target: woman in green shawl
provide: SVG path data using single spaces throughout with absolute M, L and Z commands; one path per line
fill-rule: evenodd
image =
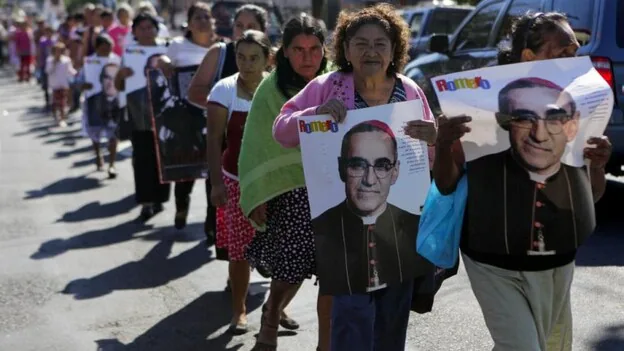
M 259 230 L 247 249 L 246 257 L 250 264 L 272 280 L 269 298 L 263 309 L 261 328 L 254 350 L 275 350 L 277 346 L 277 332 L 278 324 L 286 328 L 297 328 L 298 324 L 286 316 L 283 310 L 293 298 L 304 280 L 315 274 L 315 249 L 307 191 L 305 186 L 301 154 L 298 148 L 284 149 L 272 138 L 272 126 L 283 104 L 319 74 L 326 73 L 328 64 L 323 45 L 326 33 L 324 25 L 312 17 L 303 14 L 286 22 L 283 32 L 283 44 L 276 56 L 276 69 L 261 83 L 256 92 L 246 121 L 239 161 L 239 171 L 241 195 L 240 204 L 244 214 L 249 217 Z M 318 350 L 329 350 L 329 323 L 331 311 L 331 296 L 319 296 L 317 303 L 319 330 Z

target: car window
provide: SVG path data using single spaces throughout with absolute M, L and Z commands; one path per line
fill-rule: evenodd
M 421 31 L 423 17 L 423 13 L 415 13 L 412 17 L 411 21 L 409 24 L 411 35 L 413 37 L 418 37 Z
M 585 45 L 590 42 L 593 34 L 592 32 L 594 25 L 594 1 L 572 0 L 554 0 L 553 5 L 553 10 L 566 14 L 571 25 L 581 46 Z M 620 25 L 617 29 L 620 33 L 623 30 Z M 620 7 L 622 7 L 622 1 L 618 1 Z
M 503 40 L 507 40 L 510 34 L 511 27 L 515 19 L 524 15 L 528 12 L 537 12 L 541 11 L 542 7 L 542 0 L 514 0 L 503 18 L 503 22 L 501 26 L 497 35 L 496 43 L 499 43 Z
M 469 10 L 457 10 L 449 9 L 442 11 L 443 10 L 434 11 L 429 21 L 426 29 L 425 34 L 453 34 L 459 25 L 470 12 Z
M 479 10 L 462 29 L 458 35 L 455 46 L 455 50 L 463 50 L 487 48 L 489 36 L 496 19 L 504 4 L 502 0 L 488 5 Z

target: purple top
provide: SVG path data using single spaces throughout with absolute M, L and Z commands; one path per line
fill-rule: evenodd
M 54 44 L 54 40 L 51 38 L 42 37 L 39 43 L 39 55 L 37 63 L 38 63 L 38 67 L 45 67 L 47 58 L 51 53 L 51 48 Z

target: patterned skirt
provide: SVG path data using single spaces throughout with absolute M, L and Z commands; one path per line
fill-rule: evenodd
M 240 189 L 238 181 L 223 175 L 223 179 L 227 194 L 227 203 L 218 209 L 220 212 L 217 218 L 217 247 L 227 249 L 228 255 L 230 261 L 245 261 L 245 249 L 252 239 L 255 233 L 255 230 L 248 219 L 243 213 L 239 204 L 240 196 Z
M 251 265 L 268 273 L 272 279 L 293 284 L 301 284 L 303 280 L 311 278 L 315 273 L 316 268 L 315 261 L 315 249 L 314 236 L 311 224 L 311 217 L 308 199 L 307 188 L 298 188 L 281 195 L 269 201 L 267 205 L 267 230 L 263 232 L 257 232 L 247 249 L 246 256 Z

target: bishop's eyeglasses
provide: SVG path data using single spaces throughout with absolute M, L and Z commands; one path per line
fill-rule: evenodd
M 564 125 L 574 117 L 563 109 L 552 109 L 547 111 L 546 110 L 545 118 L 543 118 L 533 111 L 527 110 L 517 110 L 513 111 L 508 115 L 503 116 L 506 118 L 511 126 L 524 129 L 532 129 L 540 120 L 544 121 L 544 124 L 549 134 L 554 135 L 562 133 Z
M 379 158 L 374 161 L 374 164 L 369 163 L 368 160 L 358 157 L 353 157 L 349 158 L 340 158 L 340 165 L 346 170 L 346 174 L 350 177 L 362 177 L 366 175 L 370 168 L 372 168 L 374 173 L 379 180 L 387 177 L 396 164 L 396 160 L 394 162 L 387 158 Z

